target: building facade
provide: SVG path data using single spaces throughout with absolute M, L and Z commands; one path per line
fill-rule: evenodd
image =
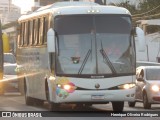
M 16 20 L 20 17 L 20 8 L 16 7 L 18 6 L 13 5 L 11 0 L 0 0 L 0 19 L 2 23 L 2 25 Z

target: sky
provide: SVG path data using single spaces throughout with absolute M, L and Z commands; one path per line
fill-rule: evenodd
M 27 11 L 30 11 L 31 9 L 31 5 L 32 7 L 34 2 L 33 1 L 35 0 L 12 0 L 12 3 L 21 8 L 21 12 L 23 13 Z
M 34 0 L 12 0 L 12 3 L 21 8 L 21 13 L 25 13 L 23 12 L 30 11 L 31 10 L 31 6 L 33 6 L 34 2 Z M 108 4 L 110 2 L 116 3 L 125 2 L 126 0 L 107 0 Z M 130 3 L 134 3 L 139 0 L 128 0 L 126 1 L 130 1 Z

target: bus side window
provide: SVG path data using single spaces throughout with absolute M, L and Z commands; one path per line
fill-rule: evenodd
M 34 42 L 33 40 L 34 45 L 37 45 L 38 40 L 37 42 L 38 38 L 38 20 L 37 18 L 34 22 Z
M 33 29 L 32 36 L 32 45 L 34 45 L 35 38 L 36 32 L 35 25 L 36 27 L 35 23 L 36 25 L 36 20 L 34 18 L 33 23 L 33 27 L 32 31 Z
M 23 22 L 22 25 L 22 29 L 21 40 L 20 39 L 21 43 L 21 46 L 23 46 L 24 42 L 25 33 L 24 35 L 25 31 L 25 22 Z
M 39 44 L 42 45 L 43 41 L 43 31 L 44 27 L 43 23 L 44 25 L 43 18 L 41 18 L 39 22 L 39 28 L 38 26 L 39 30 Z
M 29 31 L 28 32 L 29 28 L 29 22 L 27 22 L 29 21 L 25 22 L 24 33 L 24 37 L 23 41 L 24 41 L 23 45 L 26 46 L 28 45 L 29 33 L 28 35 Z
M 47 16 L 43 18 L 44 20 L 43 19 L 44 24 L 42 25 L 44 25 L 43 34 L 43 41 L 44 39 L 43 44 L 45 44 L 47 43 L 47 36 L 48 24 L 48 16 Z
M 22 28 L 23 24 L 21 22 L 20 25 L 20 38 L 18 40 L 18 46 L 21 46 L 23 37 L 22 38 L 23 34 L 22 32 L 23 28 L 22 30 L 23 26 Z
M 37 42 L 34 44 L 36 45 L 40 43 L 40 36 L 39 38 L 40 34 L 40 26 L 41 28 L 40 22 L 40 18 L 38 18 L 37 21 L 37 33 L 36 38 Z
M 29 45 L 32 45 L 33 43 L 32 39 L 33 41 L 33 34 L 34 36 L 33 31 L 33 27 L 34 23 L 33 25 L 33 20 L 30 21 L 29 30 Z
M 38 18 L 37 23 L 37 36 L 36 34 L 37 38 L 37 43 L 35 44 L 39 44 L 40 42 L 40 30 L 41 26 L 40 22 L 40 18 Z

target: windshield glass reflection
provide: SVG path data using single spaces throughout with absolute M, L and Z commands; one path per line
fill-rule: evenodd
M 88 75 L 95 75 L 116 74 L 131 73 L 135 72 L 135 67 L 132 62 L 133 62 L 135 58 L 135 54 L 133 54 L 133 46 L 131 43 L 131 37 L 130 33 L 131 29 L 130 22 L 130 18 L 127 16 L 123 17 L 110 15 L 103 16 L 99 15 L 95 16 L 90 15 L 86 16 L 69 16 L 57 17 L 55 20 L 55 29 L 57 34 L 56 57 L 56 74 L 72 74 L 76 75 L 81 74 Z M 62 24 L 64 29 L 59 29 L 62 28 Z

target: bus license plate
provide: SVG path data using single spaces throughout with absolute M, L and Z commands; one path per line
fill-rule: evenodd
M 104 95 L 92 95 L 91 98 L 93 100 L 104 100 Z

